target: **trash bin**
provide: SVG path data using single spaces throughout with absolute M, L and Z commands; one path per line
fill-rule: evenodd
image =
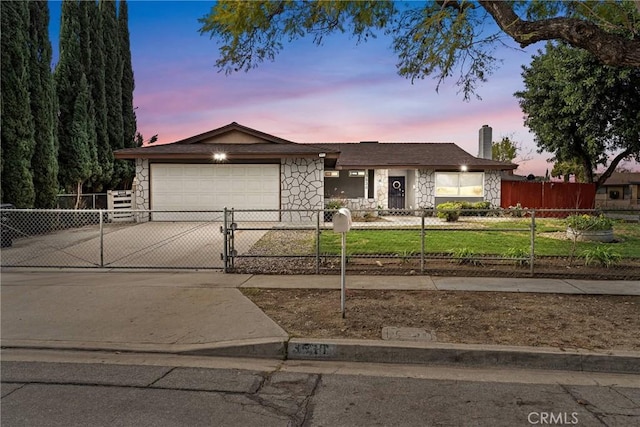
M 10 210 L 16 207 L 12 204 L 0 204 L 0 243 L 2 248 L 7 247 L 11 247 L 13 240 L 13 228 L 11 224 L 11 219 L 12 221 Z

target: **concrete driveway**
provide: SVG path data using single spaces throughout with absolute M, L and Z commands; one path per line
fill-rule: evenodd
M 95 225 L 18 239 L 14 240 L 13 246 L 1 249 L 2 266 L 47 267 L 168 268 L 207 269 L 223 268 L 223 263 L 221 259 L 224 243 L 223 235 L 220 230 L 222 224 L 217 222 L 146 222 L 144 223 L 116 223 L 104 225 L 104 234 L 100 235 L 99 226 Z M 247 250 L 266 233 L 266 230 L 240 230 L 235 233 L 236 250 L 241 254 Z
M 231 275 L 218 272 L 168 272 L 81 270 L 67 271 L 36 271 L 25 269 L 2 270 L 1 326 L 2 330 L 1 346 L 5 347 L 54 349 L 115 350 L 131 351 L 281 357 L 288 334 L 236 288 L 248 279 L 248 275 Z

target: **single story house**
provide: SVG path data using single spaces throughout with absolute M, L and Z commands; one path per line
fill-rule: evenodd
M 134 181 L 135 207 L 142 210 L 180 211 L 207 211 L 228 208 L 253 210 L 257 209 L 272 210 L 252 219 L 280 221 L 280 211 L 297 210 L 301 212 L 287 214 L 287 218 L 303 221 L 313 219 L 313 213 L 301 211 L 323 209 L 327 199 L 338 198 L 345 201 L 352 208 L 411 209 L 429 208 L 448 200 L 488 201 L 495 206 L 500 206 L 501 171 L 515 169 L 517 165 L 473 156 L 452 143 L 393 143 L 371 142 L 349 143 L 296 143 L 234 123 L 172 143 L 115 150 L 116 159 L 135 159 L 136 173 Z M 480 131 L 480 153 L 491 153 L 491 128 L 485 125 Z M 154 214 L 153 220 L 197 219 L 199 214 L 195 212 L 188 217 L 170 213 Z
M 596 198 L 595 202 L 597 207 L 636 208 L 640 205 L 640 172 L 615 172 L 596 190 Z

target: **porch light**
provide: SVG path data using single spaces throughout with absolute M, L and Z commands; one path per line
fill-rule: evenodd
M 463 172 L 467 172 L 468 168 L 467 165 L 461 165 L 460 170 Z
M 214 161 L 219 161 L 217 162 L 225 161 L 227 158 L 226 153 L 214 153 L 213 156 Z

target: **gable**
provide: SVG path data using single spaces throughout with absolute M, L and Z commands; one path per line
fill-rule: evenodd
M 259 144 L 272 143 L 274 142 L 237 130 L 232 130 L 223 134 L 213 135 L 207 138 L 202 139 L 197 143 L 206 144 L 227 144 L 231 145 L 240 144 Z

